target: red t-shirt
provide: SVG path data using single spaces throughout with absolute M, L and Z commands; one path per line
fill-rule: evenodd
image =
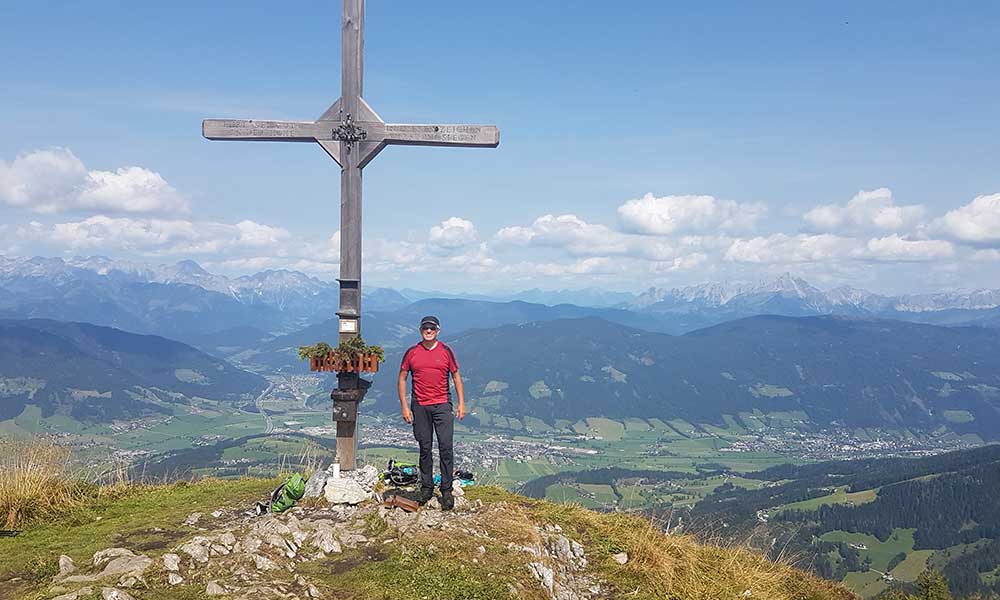
M 459 365 L 452 350 L 445 344 L 439 341 L 433 349 L 428 349 L 421 343 L 416 344 L 405 353 L 401 363 L 400 370 L 404 372 L 408 371 L 412 373 L 412 397 L 422 406 L 433 405 L 451 401 L 449 382 L 449 374 L 459 370 Z

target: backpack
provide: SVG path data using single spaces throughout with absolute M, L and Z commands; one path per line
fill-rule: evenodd
M 392 458 L 388 462 L 386 470 L 380 475 L 381 479 L 397 486 L 405 486 L 417 484 L 419 480 L 419 470 L 417 465 L 412 464 L 396 463 Z
M 300 500 L 304 496 L 305 490 L 305 480 L 301 475 L 296 473 L 288 478 L 272 492 L 269 507 L 270 511 L 274 513 L 281 513 L 295 505 L 296 501 Z

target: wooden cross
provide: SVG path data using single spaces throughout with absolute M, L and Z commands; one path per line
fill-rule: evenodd
M 203 137 L 213 140 L 316 142 L 341 166 L 341 209 L 339 337 L 341 341 L 360 336 L 361 298 L 361 238 L 362 170 L 386 145 L 450 146 L 495 148 L 499 143 L 499 129 L 492 125 L 419 124 L 386 124 L 363 98 L 364 0 L 343 0 L 342 39 L 341 97 L 315 121 L 288 121 L 209 119 L 203 121 Z M 356 440 L 356 421 L 337 420 L 337 457 L 343 470 L 355 469 Z M 332 395 L 335 400 L 361 402 L 368 384 L 355 373 L 338 373 L 338 388 Z

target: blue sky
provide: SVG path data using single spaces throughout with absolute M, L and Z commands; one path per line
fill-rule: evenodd
M 615 8 L 598 2 L 408 3 L 368 0 L 365 97 L 388 122 L 496 123 L 502 131 L 499 149 L 388 148 L 365 170 L 365 280 L 371 284 L 473 291 L 601 286 L 625 290 L 727 279 L 755 279 L 790 270 L 826 288 L 845 283 L 884 292 L 999 286 L 1000 269 L 1000 5 L 993 3 L 700 3 L 629 2 Z M 0 6 L 0 132 L 0 253 L 11 255 L 107 255 L 157 263 L 192 258 L 214 271 L 236 274 L 267 268 L 296 268 L 329 280 L 336 276 L 339 170 L 315 144 L 210 143 L 199 136 L 202 117 L 314 119 L 339 95 L 339 2 L 297 4 L 279 9 L 274 3 L 56 3 L 12 1 Z

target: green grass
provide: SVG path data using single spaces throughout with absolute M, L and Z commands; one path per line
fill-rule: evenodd
M 595 432 L 607 441 L 617 441 L 621 440 L 625 433 L 625 427 L 620 421 L 616 421 L 601 417 L 594 417 L 586 419 L 586 427 L 589 432 Z
M 822 535 L 820 539 L 832 542 L 864 543 L 868 549 L 858 551 L 862 559 L 869 556 L 873 568 L 880 571 L 885 571 L 889 561 L 894 556 L 901 552 L 908 554 L 913 552 L 913 537 L 914 529 L 896 529 L 886 542 L 881 542 L 875 537 L 871 535 L 841 531 L 833 531 Z
M 152 488 L 137 489 L 131 496 L 115 500 L 99 501 L 71 511 L 61 518 L 32 527 L 14 538 L 0 538 L 0 581 L 36 571 L 39 565 L 56 565 L 60 554 L 67 554 L 78 564 L 87 564 L 96 550 L 122 545 L 126 540 L 130 547 L 145 547 L 153 551 L 173 545 L 178 539 L 171 533 L 192 512 L 209 512 L 221 506 L 236 504 L 251 506 L 254 501 L 265 499 L 277 484 L 278 480 L 219 480 L 211 479 L 192 483 L 180 483 Z
M 907 582 L 912 582 L 916 580 L 920 573 L 926 569 L 929 558 L 934 554 L 935 550 L 916 550 L 907 554 L 906 559 L 894 568 L 890 573 L 897 579 Z
M 841 486 L 836 488 L 834 492 L 828 495 L 788 504 L 781 506 L 778 512 L 786 510 L 797 510 L 808 511 L 815 510 L 824 505 L 844 504 L 851 503 L 858 505 L 868 503 L 874 501 L 877 497 L 877 489 L 864 490 L 857 492 L 847 492 L 847 486 Z
M 584 507 L 594 509 L 605 508 L 608 506 L 582 493 L 578 486 L 557 484 L 547 487 L 546 492 L 545 499 L 554 502 L 564 504 L 577 504 Z
M 847 587 L 855 591 L 862 596 L 866 598 L 874 597 L 888 586 L 886 582 L 881 579 L 881 575 L 873 571 L 865 572 L 852 572 L 847 575 L 842 583 Z

